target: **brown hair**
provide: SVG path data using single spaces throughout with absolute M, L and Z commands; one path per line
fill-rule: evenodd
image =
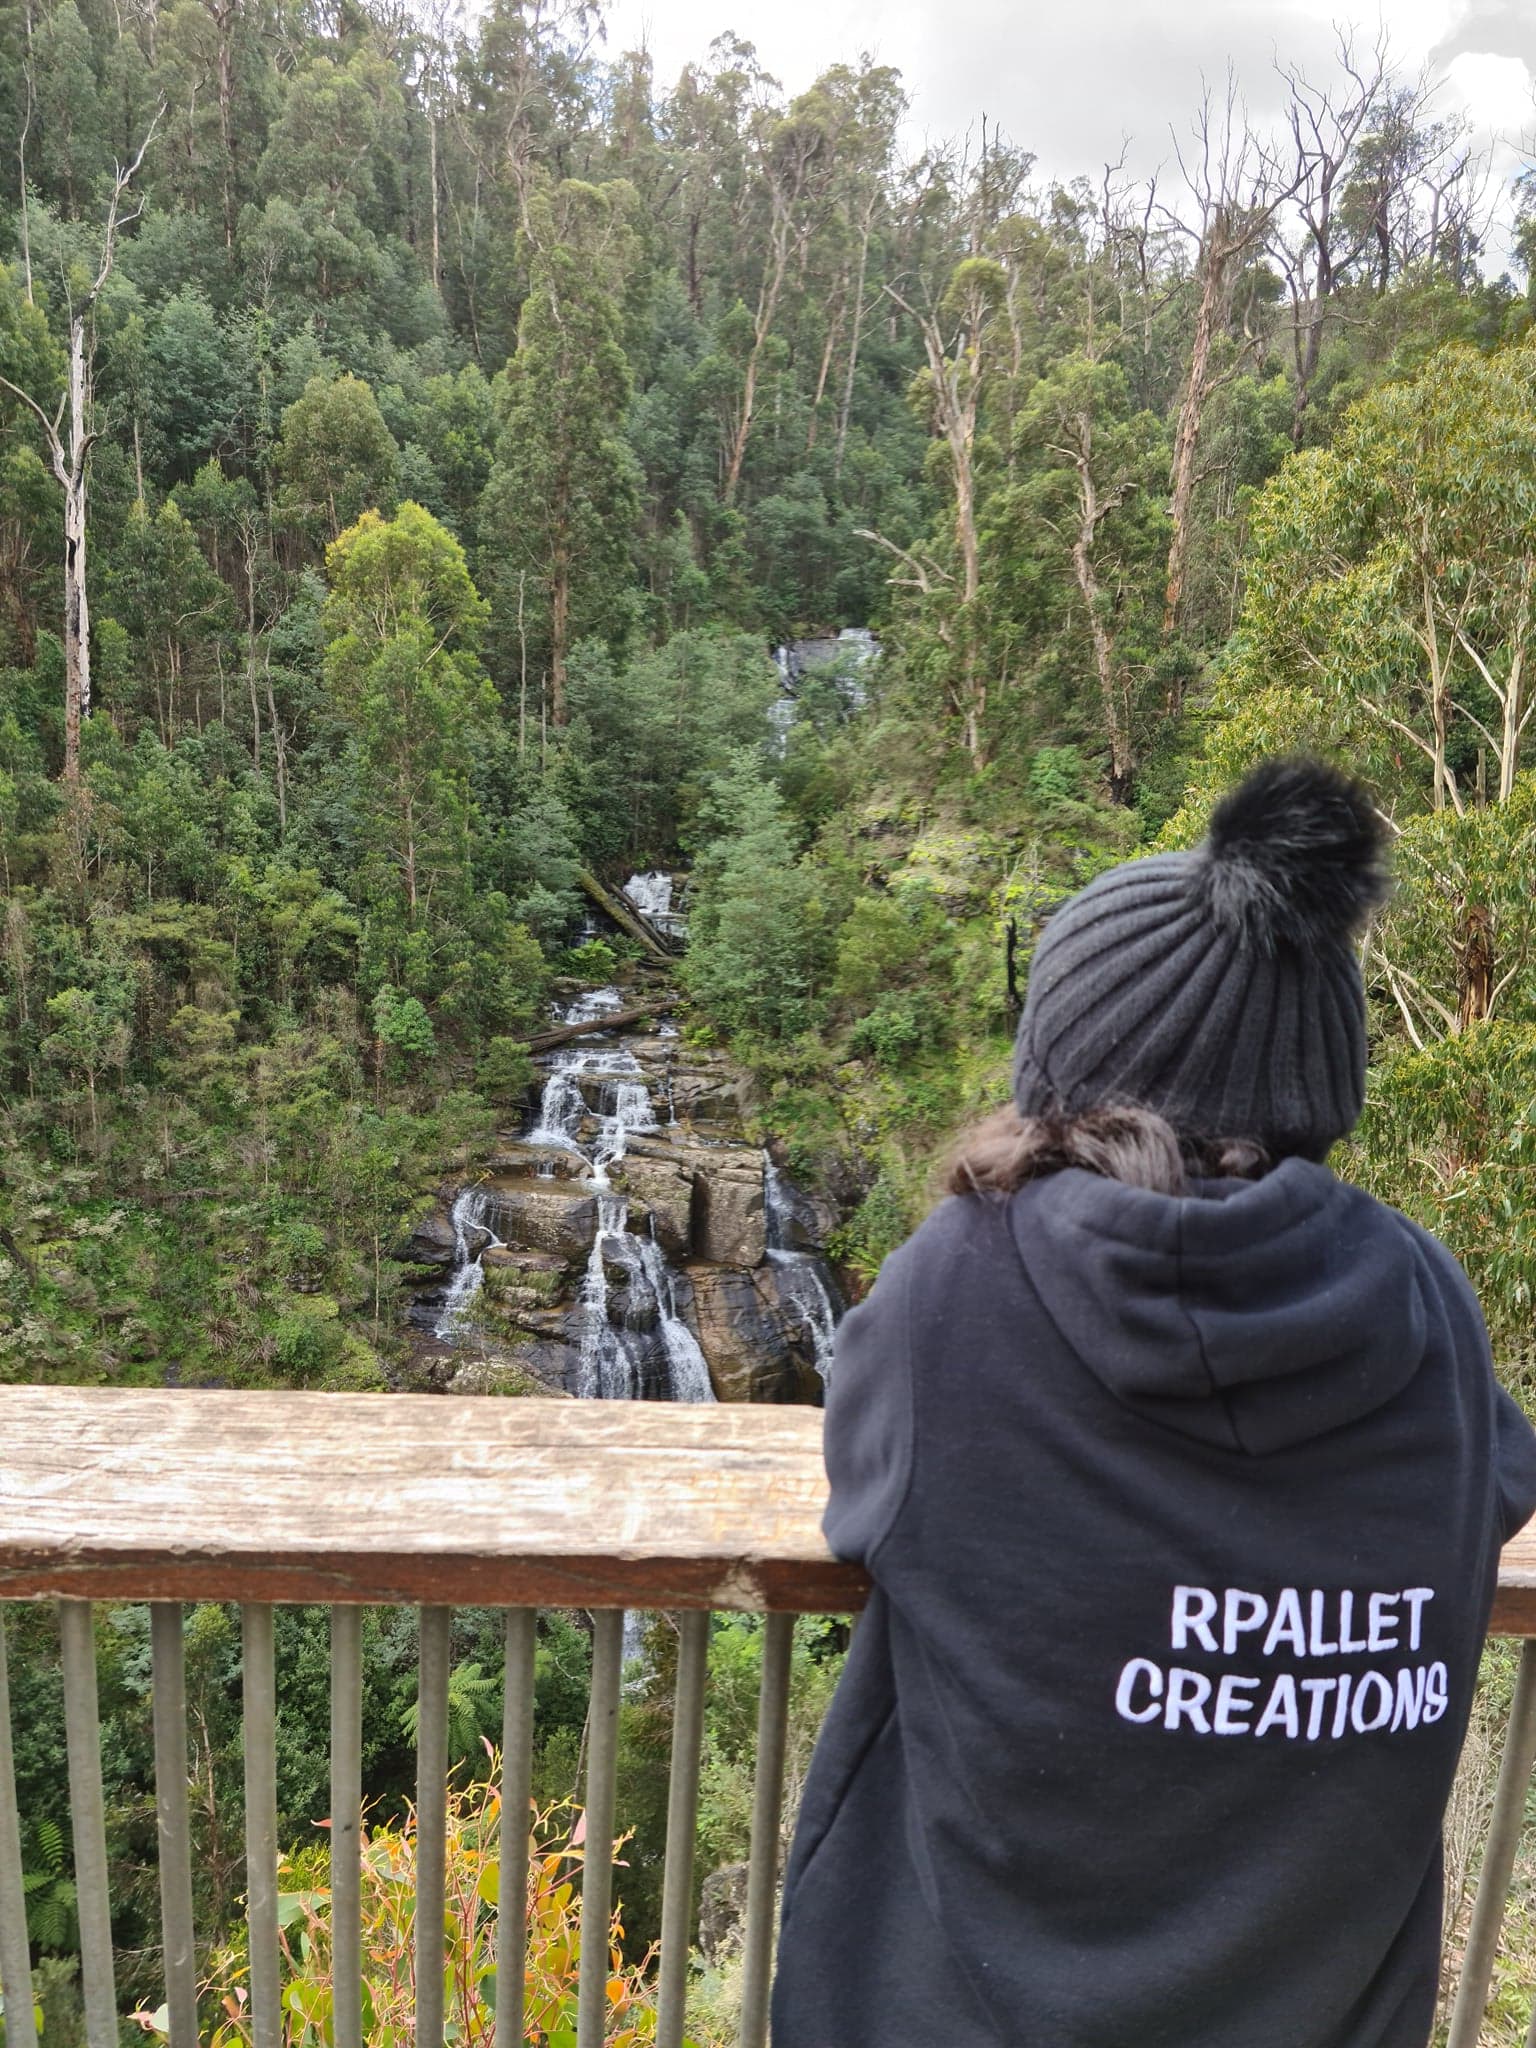
M 1248 1139 L 1193 1140 L 1182 1136 L 1158 1113 L 1136 1106 L 1100 1107 L 1074 1115 L 1023 1117 L 1011 1105 L 982 1122 L 959 1141 L 942 1181 L 946 1192 L 1005 1195 L 1030 1181 L 1073 1166 L 1137 1188 L 1173 1195 L 1185 1194 L 1195 1178 L 1260 1178 L 1274 1163 L 1263 1145 Z

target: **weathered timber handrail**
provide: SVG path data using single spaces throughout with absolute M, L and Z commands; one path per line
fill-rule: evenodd
M 15 1387 L 0 1389 L 0 1599 L 174 1600 L 738 1609 L 843 1613 L 864 1605 L 864 1576 L 831 1556 L 819 1529 L 826 1496 L 819 1413 L 812 1409 L 345 1394 Z
M 577 1023 L 563 1025 L 535 1035 L 527 1041 L 527 1048 L 532 1054 L 548 1051 L 584 1036 L 622 1031 L 645 1023 L 654 1018 L 669 1014 L 678 1007 L 676 999 L 663 999 L 644 1006 L 608 1013 Z
M 865 1604 L 865 1575 L 832 1557 L 819 1528 L 826 1497 L 819 1412 L 807 1408 L 649 1403 L 571 1403 L 479 1397 L 15 1387 L 0 1389 L 0 1599 L 45 1598 L 732 1609 L 848 1613 Z M 1536 1519 L 1503 1552 L 1492 1631 L 1536 1638 Z

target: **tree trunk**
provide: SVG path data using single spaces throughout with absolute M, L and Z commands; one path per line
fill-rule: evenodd
M 732 505 L 739 482 L 753 418 L 758 369 L 761 352 L 770 332 L 788 264 L 791 247 L 788 220 L 781 218 L 776 224 L 771 246 L 770 266 L 760 289 L 753 343 L 745 371 L 740 414 L 730 453 L 722 494 L 724 505 Z
M 77 315 L 71 322 L 69 373 L 70 443 L 67 469 L 59 476 L 64 492 L 64 636 L 66 701 L 64 775 L 67 782 L 78 782 L 82 720 L 89 715 L 91 695 L 88 599 L 86 585 L 87 472 L 90 443 L 84 424 L 86 397 L 84 315 Z
M 276 791 L 279 813 L 280 835 L 286 835 L 286 740 L 277 712 L 271 674 L 270 659 L 265 665 L 266 698 L 274 748 Z
M 232 116 L 233 81 L 233 28 L 236 0 L 228 0 L 228 4 L 213 14 L 219 33 L 217 85 L 219 108 L 222 156 L 222 197 L 226 248 L 233 250 L 235 238 L 235 209 L 234 186 L 235 144 Z
M 840 400 L 834 462 L 834 479 L 840 482 L 845 457 L 851 409 L 862 331 L 868 250 L 872 229 L 872 214 L 867 210 L 862 229 L 858 266 L 853 300 L 849 350 Z
M 1456 947 L 1458 970 L 1458 1029 L 1464 1032 L 1476 1023 L 1486 1019 L 1491 1009 L 1495 977 L 1495 958 L 1490 915 L 1483 905 L 1471 905 L 1464 911 L 1462 937 Z
M 439 181 L 437 120 L 435 114 L 428 111 L 431 200 L 431 261 L 433 286 L 440 294 L 441 286 Z
M 551 582 L 550 682 L 550 712 L 557 728 L 563 728 L 568 722 L 569 716 L 566 693 L 566 664 L 570 626 L 571 565 L 567 551 L 562 547 L 557 551 Z
M 1210 359 L 1222 292 L 1224 263 L 1218 254 L 1212 251 L 1205 265 L 1189 367 L 1177 421 L 1173 459 L 1170 510 L 1172 529 L 1168 557 L 1163 632 L 1169 638 L 1177 628 L 1184 595 L 1196 478 L 1196 455 L 1210 375 Z
M 1092 422 L 1081 414 L 1072 424 L 1075 435 L 1074 462 L 1078 478 L 1080 521 L 1071 551 L 1075 575 L 1086 611 L 1110 755 L 1109 790 L 1115 803 L 1128 804 L 1133 793 L 1136 765 L 1127 698 L 1117 661 L 1114 639 L 1104 619 L 1103 596 L 1093 557 L 1097 527 L 1124 495 L 1123 485 L 1102 499 L 1092 469 Z
M 847 277 L 845 272 L 839 283 L 834 312 L 829 321 L 810 413 L 806 442 L 806 454 L 813 453 L 817 439 L 820 411 L 829 378 L 832 360 L 842 329 L 846 299 Z

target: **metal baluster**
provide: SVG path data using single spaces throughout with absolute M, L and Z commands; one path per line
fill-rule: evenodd
M 281 2048 L 279 1931 L 277 1897 L 276 1743 L 275 1676 L 273 1608 L 266 1605 L 242 1605 L 243 1727 L 248 1930 L 250 1962 L 252 2048 Z
M 794 1616 L 772 1613 L 765 1618 L 757 1745 L 757 1757 L 743 1957 L 742 2000 L 738 2048 L 766 2048 L 773 1955 L 780 1821 L 787 1736 L 788 1701 Z
M 442 2048 L 444 2026 L 446 1821 L 451 1608 L 436 1606 L 421 1608 L 420 1621 L 417 1768 L 415 1960 L 416 2018 L 415 2048 Z
M 502 1756 L 499 1893 L 496 1945 L 497 2037 L 500 2048 L 524 2048 L 529 1834 L 529 1813 L 532 1784 L 536 1611 L 514 1608 L 507 1613 Z
M 1479 1884 L 1446 2048 L 1477 2048 L 1505 1911 L 1507 1894 L 1524 1817 L 1527 1789 L 1536 1755 L 1536 1640 L 1523 1645 Z
M 118 2033 L 102 1785 L 93 1613 L 90 1602 L 61 1599 L 59 1607 L 68 1765 L 87 2048 L 117 2048 Z
M 330 1800 L 331 1922 L 333 1981 L 334 2048 L 362 2048 L 361 1877 L 361 1734 L 362 1712 L 361 1608 L 335 1604 L 330 1611 L 331 1649 L 331 1792 Z
M 4 1609 L 0 1606 L 0 1988 L 3 1992 L 7 2048 L 36 2048 L 37 2038 L 27 1937 L 8 1682 Z
M 661 1925 L 657 2048 L 681 2048 L 685 2023 L 704 1706 L 711 1616 L 707 1611 L 689 1611 L 680 1616 Z
M 155 1602 L 150 1606 L 156 1799 L 164 1977 L 170 2048 L 198 2048 L 197 1984 L 192 1888 L 183 1613 L 181 1603 Z
M 622 1665 L 623 1611 L 603 1610 L 595 1616 L 585 1801 L 586 1828 L 582 1893 L 577 2039 L 578 2048 L 602 2048 L 605 2032 L 612 1891 L 618 1719 Z

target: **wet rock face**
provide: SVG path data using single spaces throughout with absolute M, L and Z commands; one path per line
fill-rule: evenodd
M 767 1246 L 762 1156 L 750 1153 L 733 1158 L 723 1154 L 695 1165 L 692 1248 L 698 1257 L 723 1265 L 754 1267 L 765 1257 Z
M 417 1224 L 409 1238 L 396 1250 L 394 1256 L 404 1264 L 427 1268 L 452 1268 L 457 1259 L 456 1232 L 450 1216 L 445 1209 L 434 1209 Z
M 496 1177 L 532 1176 L 536 1178 L 574 1180 L 583 1177 L 587 1163 L 576 1151 L 518 1140 L 504 1140 L 486 1162 L 487 1172 Z
M 792 1350 L 770 1271 L 691 1263 L 687 1270 L 692 1289 L 700 1346 L 708 1363 L 717 1398 L 722 1401 L 770 1403 L 813 1402 L 820 1398 L 820 1379 Z
M 638 1155 L 634 1156 L 628 1156 L 613 1173 L 614 1182 L 649 1210 L 657 1240 L 665 1253 L 674 1258 L 685 1256 L 691 1247 L 694 1180 L 692 1171 L 680 1159 Z
M 665 1027 L 651 1036 L 599 1031 L 551 1050 L 522 1134 L 504 1133 L 481 1170 L 424 1221 L 398 1255 L 412 1264 L 425 1373 L 456 1391 L 516 1392 L 525 1380 L 591 1397 L 819 1403 L 834 1311 L 818 1252 L 817 1213 L 743 1136 L 750 1085 L 722 1053 L 689 1046 Z M 563 1021 L 597 1020 L 636 1006 L 627 987 L 578 993 Z
M 584 1182 L 529 1179 L 520 1177 L 500 1177 L 488 1184 L 494 1229 L 499 1237 L 520 1247 L 544 1252 L 577 1261 L 588 1251 L 597 1227 L 597 1199 L 590 1185 Z
M 563 1384 L 563 1360 L 559 1347 L 533 1345 L 508 1354 L 493 1353 L 463 1362 L 454 1372 L 445 1391 L 459 1395 L 489 1395 L 507 1397 L 569 1398 Z

